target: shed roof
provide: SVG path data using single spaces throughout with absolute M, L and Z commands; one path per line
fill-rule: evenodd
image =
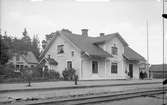
M 150 69 L 148 70 L 151 71 L 163 71 L 163 64 L 157 64 L 155 65 L 151 65 Z M 164 70 L 167 71 L 167 64 L 164 64 Z

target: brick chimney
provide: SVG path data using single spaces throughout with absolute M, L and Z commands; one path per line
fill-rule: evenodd
M 106 33 L 100 33 L 100 37 L 103 37 L 105 34 Z
M 82 30 L 82 35 L 86 37 L 88 37 L 88 29 L 82 29 L 81 32 Z

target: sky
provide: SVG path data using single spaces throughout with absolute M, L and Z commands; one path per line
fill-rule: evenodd
M 162 62 L 162 16 L 161 18 L 162 10 L 162 4 L 161 0 L 104 0 L 103 2 L 97 1 L 99 2 L 94 2 L 91 0 L 91 2 L 81 2 L 81 0 L 0 0 L 0 27 L 3 33 L 5 31 L 12 36 L 20 38 L 25 27 L 26 28 L 30 37 L 33 37 L 33 35 L 37 35 L 41 41 L 45 39 L 45 35 L 63 29 L 68 29 L 75 33 L 81 33 L 81 29 L 85 28 L 90 30 L 88 32 L 89 36 L 97 37 L 101 33 L 109 34 L 112 33 L 119 32 L 122 37 L 126 40 L 130 47 L 146 58 L 147 58 L 147 27 L 146 23 L 148 22 L 149 47 L 149 62 L 152 64 L 161 64 Z M 167 20 L 165 20 L 165 50 L 167 45 L 166 40 L 167 42 Z M 167 56 L 165 51 L 165 62 L 167 62 Z

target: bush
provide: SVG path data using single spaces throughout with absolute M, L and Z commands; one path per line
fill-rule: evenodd
M 21 78 L 5 78 L 7 79 L 2 79 L 4 80 L 0 81 L 2 83 L 10 83 L 15 82 L 19 83 L 20 82 L 24 82 L 25 80 Z
M 59 72 L 58 72 L 54 70 L 50 70 L 47 68 L 46 67 L 44 71 L 43 71 L 41 66 L 39 65 L 37 65 L 37 66 L 30 69 L 33 71 L 32 76 L 34 78 L 41 78 L 39 77 L 43 78 L 43 76 L 45 80 L 55 79 L 58 80 L 60 79 L 60 75 Z
M 11 78 L 16 77 L 20 76 L 21 75 L 15 72 L 14 73 L 15 68 L 14 65 L 10 64 L 6 64 L 4 65 L 0 65 L 0 75 L 6 75 L 8 77 L 13 77 Z
M 59 80 L 60 79 L 60 75 L 59 72 L 53 71 L 55 70 L 50 70 L 49 73 L 49 77 L 50 79 L 54 79 Z
M 41 65 L 37 65 L 36 67 L 32 67 L 30 68 L 28 67 L 23 69 L 19 72 L 15 72 L 14 70 L 15 70 L 13 66 L 14 65 L 0 65 L 0 83 L 5 82 L 25 82 L 29 80 L 30 81 L 48 81 L 52 80 L 50 81 L 57 80 L 64 80 L 64 78 L 62 77 L 60 77 L 60 73 L 53 70 L 49 70 L 47 69 L 43 71 L 42 69 L 43 68 L 39 66 Z M 29 71 L 32 71 L 30 75 Z
M 72 68 L 70 69 L 66 69 L 62 72 L 64 80 L 74 80 L 75 70 L 76 72 L 76 70 Z
M 32 77 L 42 77 L 43 72 L 41 67 L 38 65 L 35 67 L 31 68 L 33 72 Z

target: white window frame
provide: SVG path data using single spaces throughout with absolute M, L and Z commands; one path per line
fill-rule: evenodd
M 64 46 L 63 44 L 59 44 L 58 46 L 57 44 L 57 54 L 63 54 L 64 52 Z M 62 50 L 63 52 L 59 51 L 60 50 L 59 47 L 62 47 Z
M 73 49 L 71 52 L 71 56 L 74 57 L 75 55 L 75 51 Z
M 72 60 L 66 60 L 66 68 L 69 69 L 68 66 L 68 62 L 71 62 L 71 68 L 72 70 L 73 66 Z

